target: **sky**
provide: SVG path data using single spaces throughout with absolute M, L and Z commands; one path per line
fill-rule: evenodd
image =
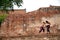
M 36 10 L 42 7 L 49 7 L 51 5 L 56 6 L 60 6 L 60 0 L 23 0 L 23 2 L 22 6 L 18 8 L 15 4 L 14 7 L 14 9 L 26 9 L 26 12 L 28 12 Z

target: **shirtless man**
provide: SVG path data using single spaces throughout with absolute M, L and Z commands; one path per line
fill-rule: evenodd
M 45 22 L 43 22 L 40 28 L 39 33 L 42 31 L 45 32 L 44 25 L 45 27 Z

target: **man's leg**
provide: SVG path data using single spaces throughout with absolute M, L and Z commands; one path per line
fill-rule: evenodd
M 47 30 L 48 33 L 50 33 L 49 27 Z
M 45 32 L 45 29 L 43 29 L 43 32 Z
M 43 30 L 41 29 L 40 29 L 39 33 Z

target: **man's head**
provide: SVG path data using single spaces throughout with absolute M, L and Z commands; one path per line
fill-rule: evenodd
M 42 23 L 45 24 L 45 22 Z
M 46 23 L 50 24 L 49 20 L 48 22 L 47 20 Z
M 47 20 L 46 23 L 49 23 Z

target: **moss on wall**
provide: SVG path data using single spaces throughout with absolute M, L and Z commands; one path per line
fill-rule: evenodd
M 0 27 L 1 25 L 1 24 L 8 15 L 9 14 L 0 14 Z

